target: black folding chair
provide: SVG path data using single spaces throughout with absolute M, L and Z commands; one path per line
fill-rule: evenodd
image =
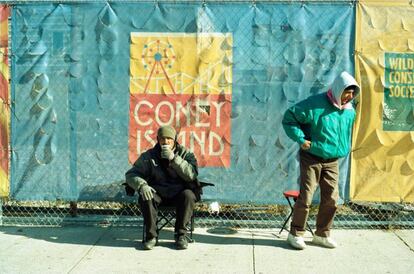
M 156 228 L 157 235 L 156 242 L 158 243 L 159 234 L 162 229 L 168 225 L 174 227 L 174 223 L 176 216 L 176 208 L 173 206 L 162 206 L 162 205 L 158 207 L 158 214 L 156 222 L 157 230 Z M 189 234 L 187 237 L 189 242 L 194 242 L 193 238 L 194 224 L 194 212 L 190 220 L 190 227 L 188 228 Z M 144 221 L 142 229 L 142 241 L 144 244 L 145 240 L 145 236 L 146 226 Z
M 174 222 L 176 218 L 176 208 L 173 206 L 165 206 L 161 204 L 158 209 L 158 214 L 156 223 L 157 227 L 157 236 L 156 240 L 158 244 L 158 239 L 160 231 L 165 227 L 168 225 L 174 227 Z M 188 231 L 189 231 L 189 235 L 187 235 L 187 238 L 190 243 L 194 242 L 193 236 L 194 226 L 194 221 L 195 217 L 193 211 L 193 215 L 191 217 L 189 226 Z M 145 240 L 145 233 L 146 229 L 145 222 L 144 222 L 142 230 L 142 242 L 146 241 Z M 200 181 L 201 188 L 203 188 L 207 186 L 216 186 L 212 183 L 202 182 Z

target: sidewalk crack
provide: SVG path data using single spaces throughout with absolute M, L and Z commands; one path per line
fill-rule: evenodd
M 394 231 L 393 233 L 408 247 L 411 252 L 414 252 L 414 249 L 400 236 Z
M 102 235 L 98 237 L 98 238 L 93 244 L 85 253 L 74 265 L 71 269 L 67 272 L 68 274 L 73 272 L 74 270 L 82 261 L 91 251 L 103 237 L 103 236 L 107 234 L 108 230 L 107 228 L 102 234 Z M 112 227 L 108 228 L 111 229 L 111 228 Z
M 252 233 L 252 248 L 253 264 L 253 273 L 256 274 L 255 257 L 255 242 L 254 233 Z

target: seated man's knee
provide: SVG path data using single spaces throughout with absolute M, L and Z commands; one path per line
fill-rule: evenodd
M 182 191 L 180 195 L 183 199 L 190 202 L 194 202 L 196 201 L 196 197 L 193 191 L 189 189 L 186 189 Z

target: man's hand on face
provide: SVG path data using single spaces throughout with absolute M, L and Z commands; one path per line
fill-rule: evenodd
M 309 150 L 311 147 L 311 141 L 307 140 L 305 140 L 305 141 L 301 146 L 302 149 L 305 150 Z
M 170 146 L 171 145 L 162 145 L 161 148 L 161 158 L 166 159 L 170 160 L 169 161 L 173 160 L 174 156 L 175 156 L 173 151 Z

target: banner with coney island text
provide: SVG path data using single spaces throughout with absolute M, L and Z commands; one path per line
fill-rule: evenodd
M 231 118 L 232 70 L 232 34 L 225 33 L 131 33 L 130 97 L 129 162 L 134 162 L 141 153 L 155 145 L 157 129 L 161 126 L 170 125 L 178 131 L 178 142 L 195 152 L 200 167 L 216 166 L 230 167 Z

